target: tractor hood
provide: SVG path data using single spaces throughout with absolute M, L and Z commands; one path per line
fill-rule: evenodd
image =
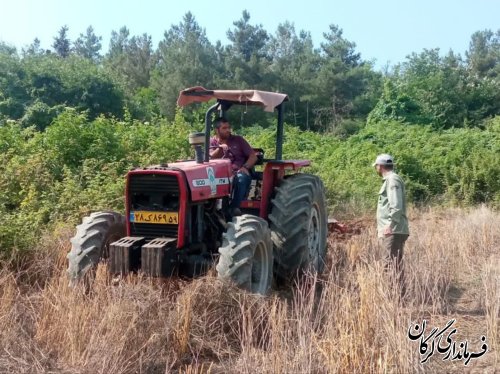
M 263 106 L 265 111 L 269 112 L 273 112 L 275 108 L 283 102 L 288 100 L 288 96 L 286 94 L 263 91 L 255 90 L 208 90 L 199 86 L 186 89 L 180 92 L 177 102 L 178 106 L 185 106 L 195 102 L 206 102 L 215 99 L 241 105 L 256 105 Z

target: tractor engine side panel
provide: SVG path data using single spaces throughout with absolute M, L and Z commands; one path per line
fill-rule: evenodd
M 188 185 L 191 192 L 191 197 L 193 202 L 201 201 L 214 198 L 222 198 L 230 195 L 232 178 L 231 164 L 229 160 L 211 160 L 211 162 L 200 164 L 194 162 L 186 163 L 173 163 L 168 166 L 181 168 L 185 173 Z

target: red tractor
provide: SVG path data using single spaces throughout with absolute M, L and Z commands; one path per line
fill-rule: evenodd
M 322 272 L 326 254 L 327 218 L 325 195 L 322 182 L 317 176 L 298 172 L 311 163 L 306 160 L 282 160 L 283 126 L 283 102 L 289 98 L 284 94 L 253 90 L 206 90 L 200 86 L 181 91 L 178 101 L 180 106 L 217 99 L 216 103 L 209 108 L 205 117 L 205 132 L 190 134 L 189 140 L 196 152 L 196 159 L 135 169 L 128 172 L 126 179 L 125 205 L 126 215 L 113 212 L 96 212 L 84 218 L 71 242 L 73 246 L 67 256 L 69 263 L 68 273 L 73 282 L 92 275 L 100 261 L 107 260 L 109 273 L 122 275 L 139 271 L 153 277 L 183 276 L 194 277 L 203 274 L 215 264 L 218 276 L 252 292 L 266 294 L 271 287 L 273 275 L 278 279 L 287 279 L 306 270 Z M 276 158 L 264 159 L 262 150 L 257 150 L 259 170 L 255 172 L 248 198 L 241 203 L 241 215 L 231 217 L 229 207 L 231 197 L 233 173 L 229 159 L 209 159 L 211 129 L 214 115 L 223 116 L 232 105 L 254 105 L 263 107 L 265 111 L 277 111 Z

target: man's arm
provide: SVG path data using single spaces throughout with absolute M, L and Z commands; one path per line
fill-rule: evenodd
M 227 150 L 228 147 L 227 144 L 220 144 L 218 140 L 215 138 L 211 138 L 210 143 L 210 147 L 214 149 L 209 150 L 210 159 L 211 158 L 222 158 Z
M 254 150 L 253 149 L 246 140 L 242 137 L 241 138 L 241 144 L 243 153 L 247 156 L 247 159 L 243 165 L 239 170 L 248 175 L 249 175 L 250 171 L 250 169 L 254 166 L 257 161 L 257 156 Z
M 403 200 L 403 190 L 400 182 L 396 179 L 392 179 L 388 181 L 387 188 L 387 193 L 389 205 L 389 214 L 391 234 L 397 224 L 401 222 L 402 218 Z
M 222 145 L 218 145 L 213 147 L 218 147 L 209 151 L 210 155 L 210 158 L 220 158 L 222 157 L 224 153 Z
M 253 166 L 254 166 L 257 161 L 257 156 L 253 150 L 251 151 L 254 153 L 250 154 L 250 155 L 242 167 L 243 168 L 247 171 L 249 172 Z

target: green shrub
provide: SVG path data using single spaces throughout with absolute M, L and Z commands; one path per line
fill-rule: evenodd
M 130 119 L 123 121 L 101 117 L 89 121 L 86 115 L 67 108 L 43 133 L 31 128 L 23 129 L 21 124 L 11 121 L 0 125 L 0 212 L 0 257 L 13 251 L 29 249 L 38 241 L 42 232 L 61 222 L 77 223 L 85 215 L 92 211 L 104 209 L 124 210 L 124 178 L 128 170 L 133 167 L 173 161 L 193 157 L 188 142 L 188 133 L 203 128 L 200 118 L 194 126 L 187 123 L 182 112 L 178 112 L 173 123 L 157 117 L 148 124 Z M 309 159 L 313 162 L 307 171 L 320 175 L 325 184 L 331 212 L 335 215 L 375 209 L 376 194 L 381 182 L 371 165 L 377 154 L 384 152 L 393 154 L 397 163 L 397 170 L 406 182 L 409 201 L 415 203 L 435 203 L 459 205 L 486 203 L 500 206 L 500 116 L 485 124 L 483 129 L 455 129 L 436 131 L 425 125 L 407 125 L 396 122 L 371 123 L 345 140 L 333 135 L 300 130 L 292 126 L 286 126 L 283 153 L 284 159 Z M 239 130 L 254 147 L 262 147 L 269 159 L 275 156 L 275 128 L 254 126 Z

